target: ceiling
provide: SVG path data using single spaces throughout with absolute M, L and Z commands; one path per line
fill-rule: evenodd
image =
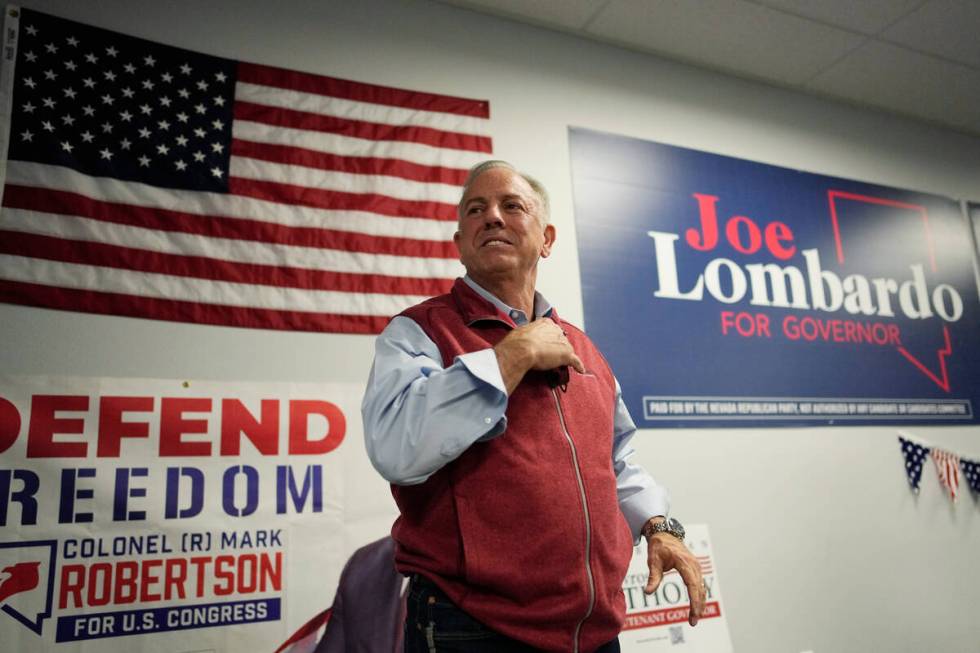
M 913 117 L 980 136 L 980 0 L 441 0 L 455 5 L 765 82 Z

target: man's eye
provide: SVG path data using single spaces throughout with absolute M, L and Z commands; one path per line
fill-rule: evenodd
M 481 209 L 484 207 L 478 206 L 472 206 L 467 209 L 467 214 L 473 214 L 478 213 L 483 210 Z
M 523 210 L 523 206 L 517 202 L 511 202 L 504 205 L 507 210 L 518 211 Z

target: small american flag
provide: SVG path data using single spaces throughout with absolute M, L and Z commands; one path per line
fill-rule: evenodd
M 905 464 L 905 469 L 908 481 L 913 491 L 918 494 L 924 462 L 929 453 L 930 449 L 909 439 L 898 436 Z
M 8 147 L 0 224 L 0 301 L 59 309 L 201 323 L 277 329 L 369 333 L 381 331 L 390 316 L 428 296 L 446 291 L 461 270 L 451 239 L 455 226 L 455 202 L 468 168 L 491 153 L 488 102 L 371 85 L 208 56 L 26 10 L 8 9 L 2 77 L 12 84 Z
M 969 487 L 974 494 L 980 495 L 980 462 L 966 459 L 961 459 L 961 466 L 963 473 Z
M 952 501 L 956 502 L 958 495 L 960 478 L 959 473 L 960 458 L 957 454 L 944 450 L 932 448 L 931 455 L 935 463 L 941 485 L 946 489 Z

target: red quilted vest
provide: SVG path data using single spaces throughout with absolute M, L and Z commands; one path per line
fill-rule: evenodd
M 500 633 L 547 651 L 591 651 L 617 636 L 623 623 L 625 604 L 621 586 L 631 556 L 632 536 L 618 504 L 611 456 L 616 384 L 605 360 L 583 332 L 551 315 L 563 329 L 587 369 L 583 375 L 570 368 L 567 385 L 555 388 L 556 373 L 529 372 L 508 400 L 506 432 L 491 440 L 476 443 L 420 485 L 391 487 L 401 514 L 393 528 L 397 567 L 404 573 L 418 572 L 434 581 L 461 609 Z M 451 292 L 406 310 L 403 314 L 416 322 L 439 349 L 447 366 L 458 355 L 494 346 L 515 326 L 512 321 L 458 278 Z

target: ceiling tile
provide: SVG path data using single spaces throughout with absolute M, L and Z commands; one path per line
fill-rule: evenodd
M 539 24 L 574 30 L 581 29 L 603 3 L 596 0 L 442 0 L 449 4 Z
M 806 88 L 894 111 L 913 115 L 960 128 L 971 128 L 976 125 L 980 98 L 980 71 L 944 60 L 921 54 L 882 42 L 870 41 L 807 84 Z
M 611 0 L 588 27 L 588 34 L 628 46 L 741 74 L 787 84 L 801 84 L 860 44 L 864 37 L 742 0 Z
M 815 2 L 811 0 L 754 0 L 760 4 L 824 22 L 833 25 L 871 35 L 876 34 L 920 5 L 923 0 L 822 0 Z
M 944 57 L 980 68 L 980 3 L 976 0 L 932 0 L 894 25 L 882 34 L 882 38 L 912 48 Z

